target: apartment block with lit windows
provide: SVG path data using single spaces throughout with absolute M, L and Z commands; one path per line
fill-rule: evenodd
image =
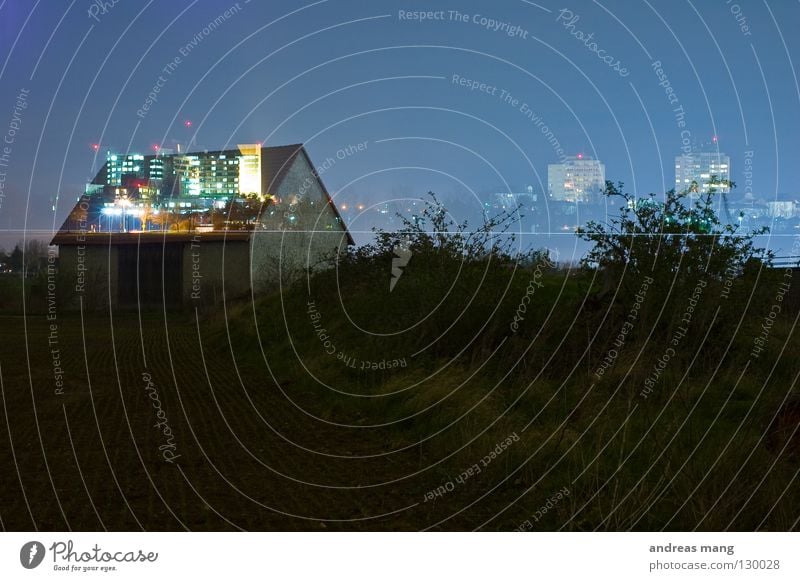
M 697 183 L 697 189 L 695 193 L 701 194 L 706 193 L 713 187 L 719 192 L 726 193 L 730 191 L 728 184 L 731 174 L 731 165 L 729 156 L 720 152 L 695 152 L 693 153 L 680 155 L 675 158 L 675 189 L 680 192 L 693 189 L 693 183 Z M 712 177 L 716 177 L 717 184 L 713 182 Z
M 562 164 L 548 164 L 548 188 L 550 198 L 556 201 L 573 202 L 597 202 L 605 187 L 605 165 L 601 162 L 579 153 L 577 156 L 567 157 Z
M 258 145 L 241 145 L 236 149 L 208 152 L 181 153 L 177 154 L 163 151 L 153 155 L 144 155 L 136 153 L 120 154 L 108 151 L 105 163 L 87 190 L 87 194 L 97 193 L 102 187 L 126 187 L 131 190 L 145 187 L 157 192 L 158 196 L 171 198 L 178 197 L 226 201 L 241 196 L 262 196 L 261 158 L 262 147 Z

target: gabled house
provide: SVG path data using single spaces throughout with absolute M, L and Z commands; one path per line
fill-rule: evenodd
M 85 305 L 124 307 L 149 306 L 172 307 L 213 303 L 261 291 L 326 264 L 347 246 L 354 242 L 302 144 L 275 147 L 240 146 L 236 150 L 138 157 L 126 166 L 128 174 L 116 170 L 111 155 L 51 242 L 59 247 L 59 274 L 62 286 L 75 302 L 81 296 Z M 247 183 L 247 192 L 239 192 L 239 184 Z

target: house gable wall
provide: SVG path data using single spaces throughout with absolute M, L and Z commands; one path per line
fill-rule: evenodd
M 251 276 L 254 290 L 260 291 L 271 285 L 292 280 L 311 269 L 323 268 L 330 265 L 330 260 L 346 247 L 348 240 L 346 230 L 329 201 L 327 195 L 306 156 L 301 151 L 295 157 L 284 178 L 274 191 L 280 202 L 265 211 L 262 221 L 263 230 L 253 232 L 252 245 Z

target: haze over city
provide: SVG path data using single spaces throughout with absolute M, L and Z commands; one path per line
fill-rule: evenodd
M 173 3 L 156 9 L 118 2 L 63 13 L 40 8 L 32 19 L 26 7 L 9 1 L 3 8 L 1 44 L 4 52 L 2 106 L 16 122 L 0 217 L 5 246 L 13 245 L 24 223 L 28 230 L 55 230 L 104 161 L 106 151 L 149 153 L 161 148 L 222 149 L 237 143 L 304 143 L 316 164 L 330 158 L 324 177 L 338 205 L 371 208 L 374 204 L 436 192 L 474 222 L 482 202 L 495 192 L 548 192 L 547 167 L 565 155 L 586 154 L 604 162 L 607 179 L 624 182 L 635 194 L 661 193 L 674 185 L 674 158 L 688 148 L 714 146 L 731 157 L 734 202 L 750 192 L 759 200 L 793 200 L 798 196 L 789 161 L 800 153 L 800 138 L 790 125 L 776 121 L 792 117 L 799 95 L 790 52 L 776 23 L 791 20 L 793 6 L 782 3 L 760 7 L 675 3 L 578 3 L 567 9 L 521 2 L 444 4 L 426 12 L 426 6 L 321 2 L 305 7 L 288 2 L 222 4 Z M 354 230 L 368 232 L 381 216 L 360 212 L 347 216 Z M 366 145 L 356 155 L 339 153 L 359 143 Z

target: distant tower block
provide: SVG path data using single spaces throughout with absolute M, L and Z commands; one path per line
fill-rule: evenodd
M 679 192 L 691 189 L 693 182 L 697 182 L 698 194 L 704 194 L 713 188 L 719 192 L 726 193 L 730 191 L 728 184 L 731 174 L 730 156 L 720 152 L 712 151 L 710 152 L 697 152 L 680 155 L 675 158 L 675 189 Z M 712 183 L 712 176 L 715 176 L 717 181 L 723 183 Z
M 563 164 L 548 164 L 548 188 L 550 197 L 555 201 L 578 202 L 587 202 L 594 201 L 605 189 L 605 165 L 601 162 L 583 154 L 579 154 L 575 156 L 566 158 Z

